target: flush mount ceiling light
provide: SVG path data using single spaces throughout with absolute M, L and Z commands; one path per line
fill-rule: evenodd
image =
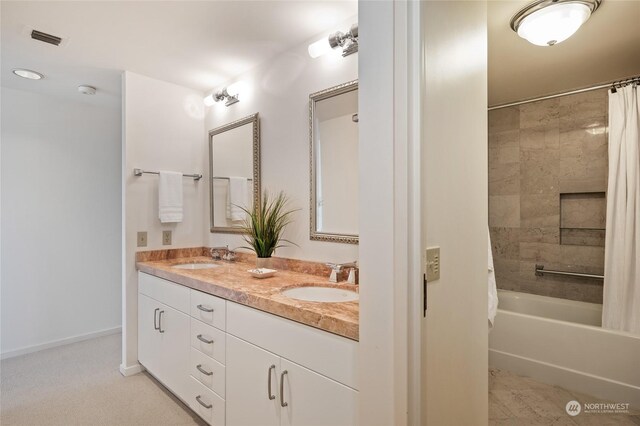
M 44 75 L 35 71 L 30 70 L 26 69 L 15 69 L 11 71 L 16 75 L 23 78 L 34 80 L 39 80 L 44 78 Z
M 599 7 L 602 0 L 537 0 L 524 8 L 514 15 L 510 23 L 512 29 L 521 37 L 538 46 L 552 46 L 569 38 L 582 26 Z
M 86 85 L 82 85 L 78 86 L 78 91 L 83 94 L 88 95 L 95 95 L 96 91 L 96 88 L 92 86 Z
M 211 106 L 216 102 L 225 101 L 225 106 L 229 106 L 240 101 L 238 97 L 244 88 L 244 84 L 241 80 L 228 86 L 209 95 L 204 98 L 204 102 L 206 106 Z
M 345 57 L 358 51 L 358 23 L 354 23 L 346 34 L 339 31 L 331 34 L 327 37 L 315 42 L 308 47 L 308 52 L 311 57 L 315 59 L 329 52 L 333 49 L 340 47 L 342 48 L 342 56 Z

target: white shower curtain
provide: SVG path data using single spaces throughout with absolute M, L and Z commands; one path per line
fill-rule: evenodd
M 640 138 L 640 101 L 636 85 L 629 85 L 609 94 L 609 172 L 607 200 L 603 313 L 602 327 L 640 334 Z

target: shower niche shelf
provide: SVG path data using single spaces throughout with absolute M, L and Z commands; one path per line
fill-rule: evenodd
M 576 193 L 560 193 L 560 245 L 598 246 L 604 246 L 605 236 L 606 210 L 606 199 L 605 192 L 580 192 Z

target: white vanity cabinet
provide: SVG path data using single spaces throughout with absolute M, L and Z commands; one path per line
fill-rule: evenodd
M 297 425 L 312 426 L 348 426 L 357 424 L 357 391 L 240 339 L 227 335 L 227 426 L 293 426 Z
M 357 342 L 182 286 L 154 276 L 139 272 L 138 349 L 140 363 L 209 424 L 216 426 L 312 426 L 317 425 L 348 426 L 357 424 L 358 397 L 356 374 Z
M 178 396 L 184 399 L 187 394 L 188 387 L 189 333 L 190 318 L 183 313 L 143 294 L 139 294 L 138 327 L 138 359 L 141 364 L 160 381 Z

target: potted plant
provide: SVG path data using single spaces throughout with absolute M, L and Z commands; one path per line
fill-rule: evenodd
M 278 248 L 286 246 L 284 243 L 295 244 L 288 240 L 282 238 L 282 234 L 286 226 L 292 221 L 291 216 L 296 210 L 287 209 L 287 205 L 289 201 L 286 195 L 281 191 L 275 198 L 271 199 L 267 191 L 265 190 L 260 204 L 255 209 L 251 210 L 243 208 L 247 215 L 244 220 L 243 227 L 245 232 L 244 239 L 249 246 L 243 247 L 252 250 L 256 253 L 257 259 L 256 264 L 257 268 L 264 268 L 270 266 L 270 259 L 274 251 Z

